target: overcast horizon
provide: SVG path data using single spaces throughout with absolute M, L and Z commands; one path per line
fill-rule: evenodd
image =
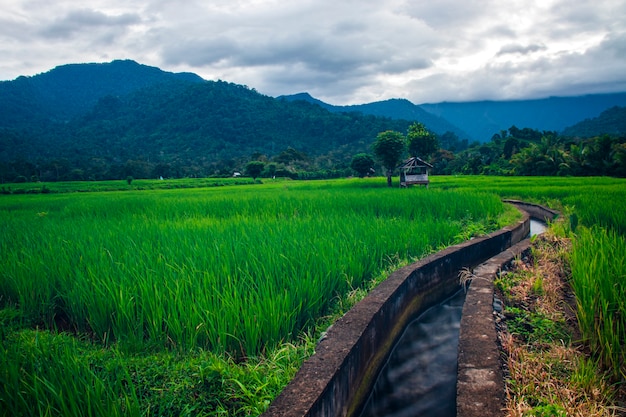
M 447 101 L 513 100 L 619 92 L 626 92 L 626 0 L 537 1 L 532 3 L 521 1 L 470 0 L 460 3 L 450 0 L 417 3 L 403 0 L 330 2 L 326 0 L 293 1 L 255 0 L 230 1 L 226 0 L 173 2 L 165 0 L 88 0 L 79 4 L 66 0 L 51 2 L 39 0 L 0 0 L 0 80 L 12 80 L 22 75 L 31 76 L 48 71 L 59 65 L 130 59 L 171 72 L 192 72 L 208 80 L 220 80 L 247 85 L 263 94 L 274 96 L 307 92 L 316 98 L 335 105 L 359 104 L 395 98 L 405 98 L 417 104 Z

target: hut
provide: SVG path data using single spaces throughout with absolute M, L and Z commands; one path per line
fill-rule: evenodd
M 407 160 L 398 168 L 400 171 L 400 187 L 407 187 L 414 184 L 424 185 L 428 188 L 429 180 L 428 176 L 429 170 L 433 168 L 433 166 L 418 157 L 412 157 Z

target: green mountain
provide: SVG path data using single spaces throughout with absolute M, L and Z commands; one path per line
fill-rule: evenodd
M 166 72 L 154 67 L 142 65 L 130 60 L 117 60 L 109 63 L 99 64 L 70 64 L 57 67 L 47 72 L 30 77 L 20 76 L 16 80 L 0 82 L 0 127 L 21 127 L 25 124 L 32 123 L 33 119 L 40 123 L 47 121 L 66 121 L 89 110 L 103 97 L 108 95 L 117 96 L 124 95 L 152 85 L 173 81 L 181 81 L 195 83 L 204 81 L 199 76 L 189 73 L 174 73 Z
M 428 112 L 416 105 L 405 99 L 391 99 L 383 101 L 357 105 L 339 106 L 326 103 L 311 96 L 307 93 L 300 93 L 292 95 L 280 96 L 279 99 L 294 101 L 305 101 L 316 104 L 332 112 L 340 112 L 344 113 L 357 112 L 365 114 L 391 118 L 421 122 L 431 131 L 441 136 L 448 132 L 452 132 L 461 139 L 469 139 L 470 135 L 458 127 L 443 118 Z
M 582 120 L 598 116 L 601 112 L 614 106 L 626 106 L 626 93 L 601 94 L 571 97 L 555 97 L 534 100 L 454 102 L 430 103 L 417 105 L 403 99 L 395 99 L 365 104 L 349 106 L 335 106 L 311 97 L 308 93 L 301 93 L 289 96 L 280 96 L 284 99 L 309 101 L 334 112 L 357 112 L 399 119 L 413 120 L 421 122 L 430 130 L 441 136 L 448 132 L 452 132 L 461 139 L 480 142 L 489 142 L 494 135 L 506 131 L 511 127 L 528 128 L 544 131 L 560 131 Z
M 266 96 L 244 86 L 223 82 L 205 81 L 195 74 L 167 72 L 131 61 L 115 61 L 105 64 L 75 64 L 61 66 L 43 74 L 0 82 L 0 182 L 10 182 L 17 178 L 37 177 L 44 180 L 117 179 L 132 176 L 137 178 L 224 175 L 243 168 L 250 159 L 260 159 L 274 164 L 285 173 L 342 170 L 349 172 L 350 159 L 358 152 L 367 152 L 379 132 L 386 130 L 405 132 L 412 121 L 419 121 L 438 134 L 445 149 L 467 149 L 467 138 L 488 141 L 492 136 L 515 125 L 525 128 L 559 131 L 584 119 L 595 125 L 593 132 L 608 133 L 621 131 L 601 132 L 625 119 L 620 109 L 612 110 L 595 120 L 602 111 L 626 101 L 626 93 L 618 94 L 510 102 L 443 103 L 417 106 L 406 100 L 395 99 L 355 106 L 333 106 L 315 99 L 305 93 L 277 98 Z M 571 135 L 582 136 L 582 127 L 576 127 L 579 131 Z
M 18 176 L 30 177 L 36 176 L 43 180 L 124 178 L 129 175 L 137 178 L 224 175 L 243 168 L 253 155 L 275 160 L 279 166 L 294 172 L 300 169 L 315 170 L 348 168 L 353 154 L 367 151 L 379 132 L 391 129 L 406 132 L 409 122 L 365 115 L 332 113 L 318 106 L 303 102 L 290 102 L 266 96 L 244 86 L 224 82 L 200 81 L 170 77 L 126 94 L 104 95 L 91 108 L 75 107 L 77 115 L 68 121 L 51 121 L 52 111 L 40 100 L 33 103 L 42 113 L 36 116 L 41 124 L 26 123 L 19 125 L 15 117 L 12 125 L 0 125 L 0 181 L 7 182 Z M 145 71 L 141 66 L 133 66 L 130 71 Z M 96 85 L 107 83 L 94 79 Z M 29 91 L 38 91 L 31 86 Z
M 532 100 L 502 101 L 483 101 L 456 103 L 447 102 L 432 104 L 421 104 L 420 107 L 429 112 L 445 119 L 469 133 L 472 139 L 481 142 L 488 142 L 493 135 L 514 126 L 521 128 L 525 127 L 542 131 L 554 131 L 558 132 L 582 120 L 595 117 L 605 110 L 614 106 L 626 106 L 626 93 L 617 93 L 613 94 L 601 94 L 571 97 L 552 97 L 544 99 Z
M 585 138 L 589 138 L 607 134 L 622 136 L 626 136 L 626 107 L 616 106 L 602 112 L 598 117 L 587 119 L 563 130 L 562 135 L 570 137 Z

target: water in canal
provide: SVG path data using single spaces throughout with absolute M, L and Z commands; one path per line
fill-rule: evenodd
M 456 390 L 459 332 L 465 293 L 462 289 L 452 297 L 438 305 L 433 307 L 411 322 L 394 348 L 387 363 L 381 372 L 369 399 L 360 417 L 406 417 L 411 416 L 456 417 Z M 530 226 L 530 236 L 544 233 L 547 227 L 545 223 L 531 219 Z
M 465 293 L 461 290 L 452 297 L 427 311 L 411 322 L 394 348 L 386 365 L 379 376 L 371 395 L 360 417 L 396 417 L 417 416 L 456 417 L 456 390 L 458 347 L 460 323 Z

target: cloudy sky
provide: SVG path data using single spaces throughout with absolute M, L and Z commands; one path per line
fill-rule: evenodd
M 21 75 L 34 75 L 66 63 L 107 62 L 116 59 L 130 59 L 169 71 L 190 71 L 210 80 L 219 79 L 249 86 L 264 94 L 274 96 L 306 91 L 331 104 L 356 104 L 392 98 L 406 98 L 417 104 L 428 102 L 535 98 L 626 91 L 626 0 L 203 0 L 54 0 L 0 0 L 0 80 L 11 80 Z

